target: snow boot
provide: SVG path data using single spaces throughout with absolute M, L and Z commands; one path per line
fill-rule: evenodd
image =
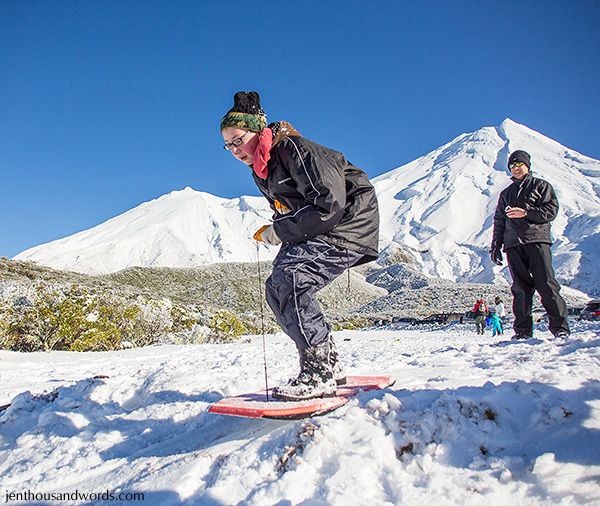
M 288 381 L 286 385 L 272 388 L 272 396 L 275 399 L 298 401 L 305 400 L 313 398 L 332 397 L 336 396 L 336 384 L 330 362 L 330 343 L 327 341 L 319 345 L 307 348 L 300 353 L 301 370 L 298 376 Z
M 328 336 L 328 341 L 330 348 L 329 360 L 336 385 L 340 386 L 347 384 L 346 374 L 339 360 L 339 356 L 337 350 L 337 348 L 332 336 Z M 300 372 L 304 371 L 306 366 L 306 349 L 297 348 L 299 359 Z M 296 379 L 296 377 L 288 379 L 288 383 Z
M 339 360 L 339 356 L 337 350 L 337 348 L 332 336 L 330 335 L 328 338 L 330 349 L 330 363 L 334 379 L 337 385 L 346 385 L 346 375 L 344 370 Z

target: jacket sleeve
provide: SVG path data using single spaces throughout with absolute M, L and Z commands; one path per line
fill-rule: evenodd
M 506 217 L 505 209 L 506 205 L 505 192 L 503 191 L 500 195 L 496 209 L 494 215 L 494 221 L 492 246 L 502 246 L 504 241 L 504 233 L 506 222 L 505 223 Z
M 558 200 L 551 184 L 547 183 L 546 181 L 542 181 L 531 193 L 526 204 L 527 215 L 525 219 L 534 223 L 545 223 L 553 221 L 557 216 L 559 208 Z
M 344 167 L 335 157 L 306 148 L 299 139 L 288 138 L 281 142 L 277 147 L 281 163 L 286 167 L 297 186 L 297 190 L 305 200 L 305 204 L 293 212 L 279 217 L 274 222 L 274 229 L 279 238 L 285 242 L 300 242 L 330 231 L 342 218 L 346 203 L 346 193 Z

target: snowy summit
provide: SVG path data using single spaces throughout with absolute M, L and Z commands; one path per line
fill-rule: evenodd
M 506 118 L 499 127 L 487 127 L 458 137 L 449 143 L 414 161 L 372 180 L 378 194 L 382 219 L 381 234 L 384 252 L 399 247 L 409 251 L 427 274 L 453 280 L 476 282 L 493 282 L 501 273 L 508 277 L 507 267 L 498 268 L 489 261 L 488 251 L 491 241 L 494 213 L 500 192 L 511 183 L 507 167 L 508 156 L 516 149 L 524 149 L 532 155 L 532 174 L 547 180 L 554 186 L 560 203 L 559 215 L 552 225 L 554 263 L 559 281 L 584 291 L 597 290 L 600 283 L 597 266 L 600 262 L 600 161 L 583 156 L 524 126 Z
M 251 237 L 253 232 L 268 220 L 272 213 L 264 198 L 243 196 L 236 199 L 225 199 L 187 187 L 142 204 L 93 228 L 50 243 L 30 249 L 16 256 L 16 260 L 28 260 L 59 269 L 92 274 L 105 274 L 136 266 L 149 267 L 189 267 L 220 262 L 245 262 L 256 258 L 256 244 Z M 267 258 L 273 255 L 261 245 Z M 240 237 L 240 231 L 245 231 L 246 237 Z
M 556 190 L 560 204 L 560 212 L 552 227 L 555 243 L 553 248 L 555 269 L 560 282 L 589 293 L 600 285 L 600 272 L 596 267 L 600 262 L 600 161 L 582 155 L 527 127 L 506 118 L 500 126 L 483 128 L 461 136 L 416 160 L 373 179 L 378 196 L 381 216 L 380 244 L 384 256 L 400 249 L 427 274 L 457 281 L 494 282 L 503 276 L 508 278 L 507 268 L 493 267 L 487 253 L 491 240 L 492 218 L 500 191 L 510 184 L 506 163 L 511 150 L 526 149 L 532 156 L 532 173 L 550 182 Z M 256 260 L 256 246 L 251 237 L 254 231 L 270 219 L 271 213 L 264 198 L 242 197 L 230 200 L 186 188 L 143 204 L 94 228 L 22 252 L 14 258 L 32 261 L 55 268 L 93 274 L 109 273 L 135 266 L 154 267 L 188 267 L 218 262 L 247 262 Z M 274 257 L 276 248 L 261 246 L 261 259 Z

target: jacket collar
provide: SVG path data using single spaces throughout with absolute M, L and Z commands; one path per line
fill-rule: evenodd
M 529 171 L 522 180 L 520 180 L 514 177 L 511 177 L 511 179 L 517 186 L 521 186 L 524 183 L 528 181 L 533 177 Z

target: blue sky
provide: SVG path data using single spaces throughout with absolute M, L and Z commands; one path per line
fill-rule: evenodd
M 307 137 L 343 152 L 372 178 L 410 161 L 468 131 L 499 123 L 508 116 L 586 155 L 600 159 L 600 1 L 328 1 L 68 1 L 0 0 L 0 256 L 12 257 L 24 249 L 90 228 L 143 202 L 187 186 L 224 197 L 258 194 L 246 168 L 224 151 L 218 127 L 221 116 L 230 108 L 235 90 L 258 90 L 270 120 L 287 119 Z

